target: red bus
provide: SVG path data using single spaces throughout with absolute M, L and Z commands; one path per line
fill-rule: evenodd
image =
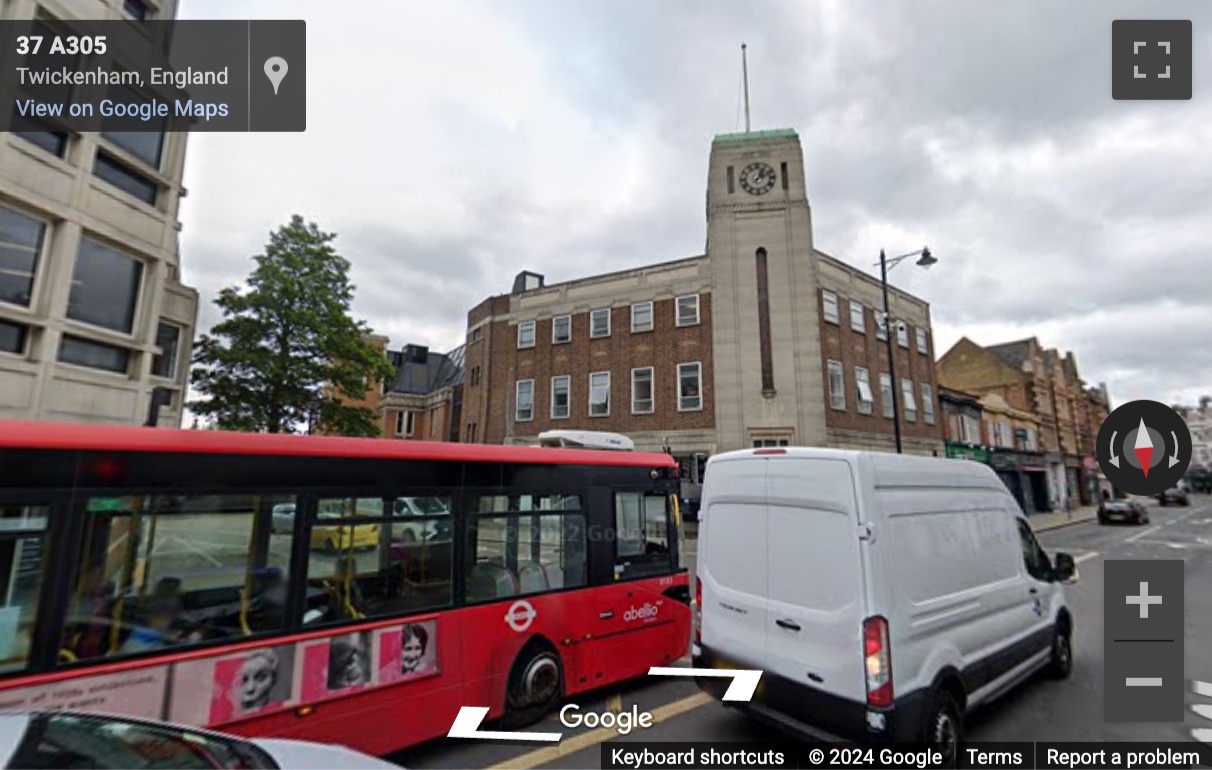
M 675 462 L 659 454 L 36 423 L 0 424 L 0 710 L 63 708 L 116 713 L 212 727 L 238 735 L 292 737 L 340 743 L 378 755 L 447 734 L 461 706 L 486 706 L 507 728 L 536 721 L 561 700 L 669 664 L 687 653 L 690 629 L 689 582 L 682 562 Z

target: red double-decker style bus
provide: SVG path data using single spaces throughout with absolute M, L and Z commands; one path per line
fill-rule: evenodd
M 35 423 L 0 424 L 0 710 L 69 708 L 118 713 L 217 728 L 234 734 L 330 740 L 378 755 L 446 734 L 461 706 L 482 706 L 510 727 L 537 720 L 562 699 L 669 664 L 687 653 L 690 622 L 688 574 L 682 565 L 676 467 L 670 456 L 656 454 Z

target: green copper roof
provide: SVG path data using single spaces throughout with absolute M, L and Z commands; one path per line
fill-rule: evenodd
M 747 132 L 723 134 L 716 135 L 714 138 L 714 143 L 726 143 L 750 141 L 775 138 L 787 138 L 798 139 L 798 135 L 794 129 L 773 129 L 771 130 L 766 130 Z

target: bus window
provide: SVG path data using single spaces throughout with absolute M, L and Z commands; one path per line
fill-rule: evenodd
M 491 601 L 517 595 L 525 595 L 586 585 L 587 578 L 586 558 L 587 536 L 584 517 L 578 514 L 521 515 L 477 517 L 468 522 L 468 563 L 465 570 L 465 592 L 468 603 Z
M 476 497 L 469 501 L 468 510 L 477 513 L 496 513 L 538 511 L 567 511 L 582 510 L 580 495 L 542 495 L 522 494 L 520 495 L 485 495 Z
M 452 604 L 452 547 L 449 497 L 420 496 L 388 499 L 369 497 L 322 499 L 317 504 L 317 518 L 312 529 L 307 581 L 322 591 L 324 600 L 304 615 L 305 624 L 345 621 L 430 610 Z
M 81 571 L 65 625 L 62 658 L 68 661 L 167 648 L 175 645 L 283 629 L 285 618 L 286 581 L 290 573 L 290 537 L 271 536 L 274 516 L 294 507 L 294 498 L 279 496 L 232 495 L 95 497 L 90 499 Z
M 30 644 L 42 580 L 43 540 L 50 506 L 12 505 L 0 502 L 0 672 L 16 671 L 26 667 L 30 650 Z
M 617 578 L 626 578 L 665 573 L 672 569 L 669 541 L 669 512 L 667 499 L 663 495 L 638 492 L 623 492 L 615 494 L 615 529 L 616 557 L 615 573 Z

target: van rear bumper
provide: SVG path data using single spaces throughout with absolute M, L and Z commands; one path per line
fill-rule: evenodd
M 727 703 L 781 729 L 789 730 L 811 740 L 838 742 L 846 741 L 915 743 L 921 740 L 924 730 L 928 700 L 926 691 L 920 691 L 897 698 L 892 708 L 884 709 L 869 709 L 866 703 L 855 701 L 764 671 L 751 703 Z M 693 667 L 713 669 L 743 669 L 748 667 L 738 662 L 724 660 L 707 648 L 698 648 L 698 653 L 693 656 Z M 696 677 L 696 684 L 703 691 L 720 701 L 732 680 L 726 678 Z

